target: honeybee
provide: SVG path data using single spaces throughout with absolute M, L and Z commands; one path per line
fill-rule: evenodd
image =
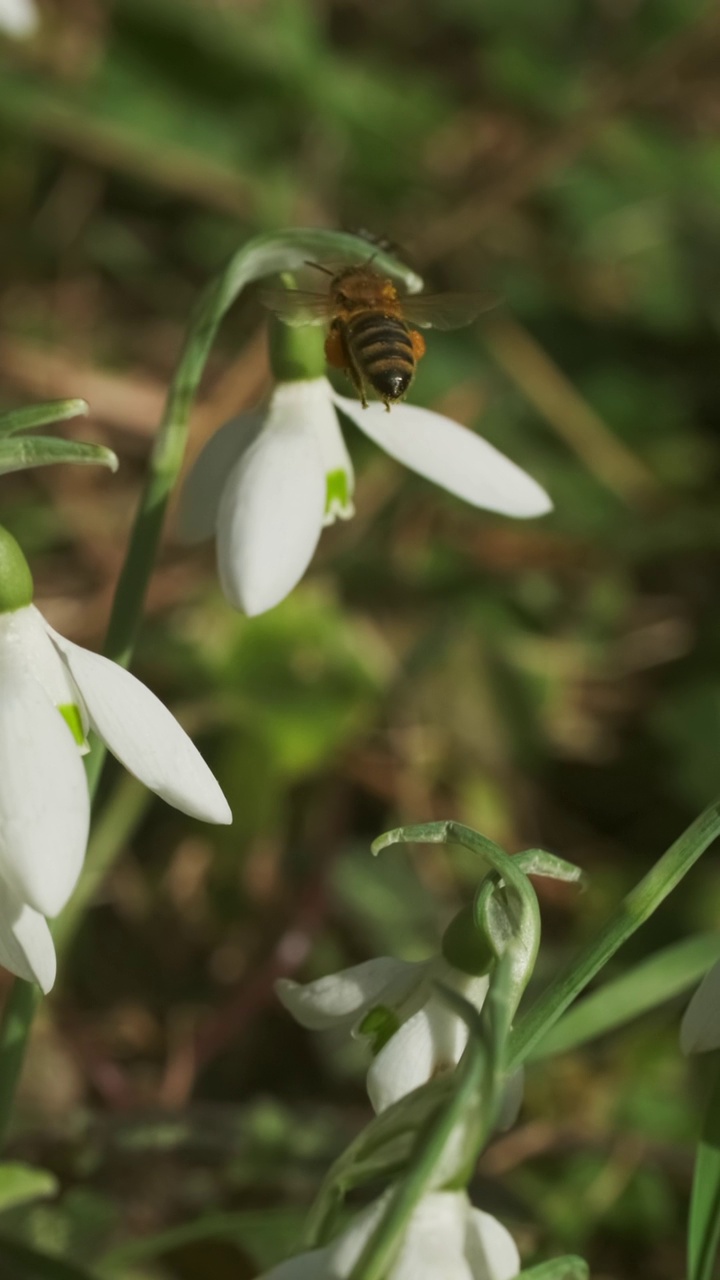
M 367 388 L 373 390 L 388 410 L 406 395 L 426 348 L 423 335 L 410 325 L 451 329 L 468 324 L 494 301 L 480 295 L 449 293 L 434 295 L 401 295 L 396 284 L 373 269 L 371 260 L 335 271 L 315 262 L 306 264 L 331 277 L 327 293 L 305 290 L 264 290 L 261 296 L 264 303 L 285 323 L 294 325 L 327 323 L 329 327 L 325 343 L 325 354 L 330 365 L 345 371 L 358 393 L 364 408 L 368 407 Z

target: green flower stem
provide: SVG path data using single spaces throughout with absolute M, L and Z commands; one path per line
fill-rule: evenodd
M 122 773 L 110 798 L 98 815 L 90 837 L 85 864 L 77 886 L 69 903 L 53 925 L 52 931 L 59 962 L 63 957 L 72 941 L 86 909 L 91 903 L 106 874 L 137 827 L 154 797 L 134 776 Z
M 15 1093 L 22 1069 L 30 1026 L 40 1001 L 40 990 L 32 983 L 16 978 L 6 1004 L 0 1037 L 0 1147 L 4 1146 L 11 1119 Z
M 674 843 L 628 895 L 592 944 L 560 974 L 556 977 L 526 1014 L 519 1019 L 510 1038 L 508 1071 L 517 1068 L 578 995 L 616 952 L 655 911 L 720 833 L 720 800 L 708 807 Z
M 89 842 L 85 865 L 73 897 L 52 929 L 59 961 L 65 953 L 86 910 L 106 873 L 139 821 L 153 796 L 131 775 L 123 775 L 95 825 Z M 32 983 L 16 978 L 6 1004 L 0 1036 L 0 1147 L 4 1146 L 11 1118 L 13 1102 L 22 1069 L 31 1025 L 40 1001 L 40 990 Z
M 254 238 L 235 254 L 224 271 L 201 297 L 194 314 L 175 375 L 171 383 L 163 416 L 150 458 L 149 469 L 114 598 L 105 645 L 105 654 L 125 667 L 129 664 L 138 632 L 148 583 L 155 563 L 167 505 L 184 459 L 191 410 L 218 327 L 224 315 L 246 285 L 260 278 L 299 269 L 309 257 L 363 262 L 372 252 L 377 269 L 401 280 L 409 293 L 421 290 L 423 280 L 387 253 L 370 249 L 366 241 L 353 235 L 332 231 L 295 229 Z M 0 1033 L 0 1144 L 5 1138 L 29 1033 L 38 999 L 34 986 L 17 979 L 9 996 Z M 60 931 L 76 929 L 82 909 L 121 846 L 121 841 L 111 848 L 101 840 L 92 850 L 98 850 L 99 868 L 89 854 L 86 866 L 86 890 L 80 889 L 82 907 L 70 917 L 73 925 L 59 925 Z M 91 734 L 91 752 L 85 762 L 91 799 L 95 797 L 106 755 L 105 746 Z M 70 401 L 40 407 L 41 416 L 51 409 L 50 418 L 34 416 L 32 425 L 82 411 L 83 401 Z M 5 418 L 5 435 L 29 425 L 26 411 Z

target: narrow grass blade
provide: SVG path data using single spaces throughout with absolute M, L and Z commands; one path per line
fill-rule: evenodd
M 720 1072 L 719 1070 L 705 1116 L 701 1138 L 698 1146 L 692 1190 L 688 1234 L 688 1280 L 712 1280 L 720 1241 Z
M 571 1009 L 540 1042 L 530 1056 L 531 1060 L 549 1057 L 576 1047 L 625 1024 L 635 1018 L 677 996 L 697 983 L 720 956 L 720 933 L 711 933 L 688 939 L 658 952 L 616 980 L 606 983 Z

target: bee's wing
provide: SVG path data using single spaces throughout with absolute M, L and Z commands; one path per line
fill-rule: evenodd
M 402 300 L 402 310 L 404 318 L 422 328 L 432 327 L 444 330 L 449 330 L 462 327 L 471 323 L 477 316 L 497 304 L 497 299 L 488 294 L 474 293 L 447 292 L 442 294 L 416 295 L 404 296 Z
M 314 325 L 328 322 L 332 316 L 327 292 L 266 287 L 260 290 L 259 295 L 261 302 L 281 320 L 291 326 Z

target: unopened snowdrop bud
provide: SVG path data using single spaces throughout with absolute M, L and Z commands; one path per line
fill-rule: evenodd
M 168 710 L 138 679 L 110 660 L 70 642 L 51 629 L 32 602 L 32 579 L 22 551 L 8 532 L 0 529 L 0 963 L 23 978 L 36 981 L 46 991 L 53 985 L 55 966 L 54 949 L 44 917 L 57 915 L 68 902 L 83 864 L 89 827 L 90 802 L 82 754 L 88 750 L 87 734 L 93 729 L 130 772 L 174 806 L 191 815 L 217 824 L 231 821 L 230 810 L 218 784 L 196 748 Z

